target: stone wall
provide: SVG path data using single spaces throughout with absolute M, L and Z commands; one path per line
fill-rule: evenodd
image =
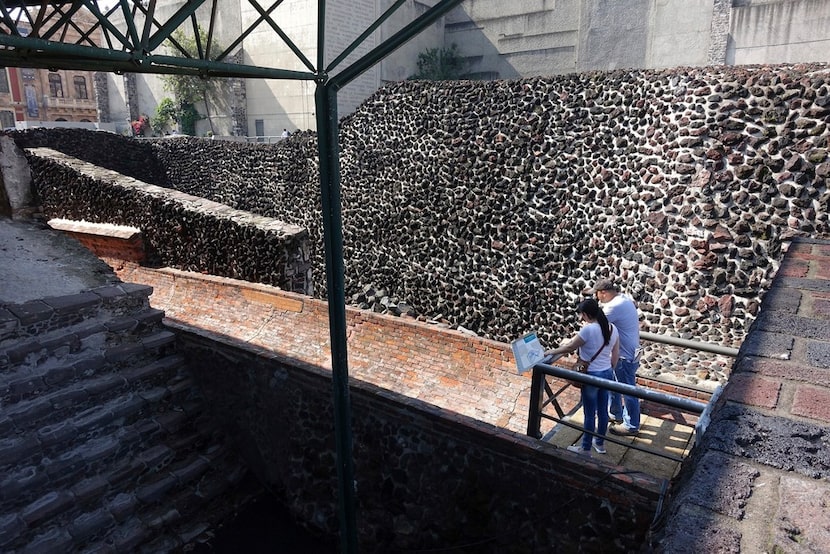
M 365 305 L 367 289 L 393 307 L 403 303 L 422 318 L 505 342 L 535 327 L 544 341 L 552 344 L 574 331 L 573 307 L 587 286 L 600 276 L 613 275 L 639 304 L 645 329 L 737 347 L 743 339 L 790 236 L 828 236 L 828 117 L 830 110 L 828 66 L 819 65 L 702 68 L 594 73 L 515 81 L 430 83 L 405 81 L 381 90 L 342 123 L 341 148 L 343 224 L 346 264 L 346 292 L 356 304 Z M 155 141 L 147 147 L 166 169 L 170 184 L 180 190 L 306 228 L 313 246 L 315 295 L 326 295 L 314 135 L 297 134 L 277 145 L 242 145 L 188 138 Z
M 93 223 L 107 223 L 135 227 L 141 230 L 147 250 L 148 263 L 170 266 L 266 283 L 285 289 L 309 294 L 311 290 L 307 235 L 303 229 L 186 194 L 135 180 L 46 148 L 27 150 L 34 184 L 47 217 L 80 220 Z
M 575 551 L 580 545 L 608 552 L 630 552 L 643 543 L 661 491 L 661 481 L 595 462 L 516 433 L 512 433 L 355 379 L 350 385 L 358 525 L 361 549 L 368 552 L 395 552 L 436 548 L 463 551 L 472 544 L 475 552 Z M 198 382 L 207 395 L 213 413 L 224 422 L 252 471 L 286 502 L 298 520 L 334 535 L 337 527 L 335 452 L 331 429 L 333 419 L 330 373 L 266 349 L 262 350 L 202 331 L 180 329 L 180 344 L 197 371 Z
M 789 236 L 828 234 L 827 145 L 830 98 L 826 65 L 595 73 L 522 81 L 430 83 L 404 82 L 382 90 L 342 123 L 341 147 L 347 294 L 358 300 L 366 287 L 385 290 L 390 298 L 403 301 L 421 315 L 503 341 L 535 327 L 547 341 L 558 340 L 573 322 L 572 305 L 597 276 L 616 275 L 644 312 L 644 330 L 675 333 L 733 346 L 740 344 Z M 183 190 L 306 227 L 314 244 L 322 243 L 312 137 L 300 135 L 283 142 L 295 163 L 289 164 L 267 150 L 230 146 L 218 167 L 210 163 L 219 147 L 188 141 L 158 142 L 158 156 L 169 167 L 181 167 L 170 180 Z M 315 255 L 315 291 L 324 291 L 321 255 Z
M 74 128 L 58 129 L 35 128 L 8 133 L 13 139 L 18 148 L 22 149 L 43 147 L 52 148 L 68 155 L 153 185 L 166 186 L 168 182 L 164 166 L 160 164 L 150 143 L 107 132 L 96 132 Z M 4 150 L 11 150 L 10 146 L 6 147 L 4 142 Z

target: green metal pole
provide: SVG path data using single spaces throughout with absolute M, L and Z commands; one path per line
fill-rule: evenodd
M 341 554 L 357 553 L 357 542 L 353 450 L 351 428 L 351 412 L 348 382 L 343 242 L 341 210 L 337 97 L 336 90 L 321 81 L 317 85 L 315 96 L 322 212 L 326 265 L 330 339 L 331 344 L 335 434 L 336 441 Z

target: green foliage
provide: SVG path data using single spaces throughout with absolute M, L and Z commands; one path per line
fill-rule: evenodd
M 155 116 L 152 118 L 151 123 L 152 128 L 155 133 L 161 135 L 171 127 L 178 121 L 178 108 L 173 100 L 168 97 L 164 97 L 157 107 Z
M 177 100 L 186 104 L 192 104 L 204 100 L 207 92 L 210 87 L 210 80 L 202 78 L 196 75 L 164 75 L 162 79 L 165 90 L 172 93 Z M 172 55 L 182 57 L 200 58 L 197 43 L 194 37 L 186 34 L 183 30 L 179 29 L 172 34 L 172 38 L 180 45 L 186 54 L 177 49 L 171 49 Z M 207 34 L 199 27 L 199 41 L 204 49 L 207 43 Z
M 183 134 L 191 135 L 195 135 L 195 129 L 196 121 L 203 118 L 196 109 L 193 104 L 184 104 L 179 112 L 179 117 L 180 129 Z
M 159 105 L 157 115 L 153 122 L 154 130 L 158 124 L 163 129 L 170 125 L 171 120 L 179 123 L 181 132 L 190 135 L 194 135 L 196 121 L 203 118 L 194 107 L 196 103 L 205 101 L 207 106 L 207 99 L 208 93 L 219 88 L 224 80 L 203 78 L 197 75 L 166 75 L 162 77 L 165 90 L 173 94 L 175 102 L 166 97 Z M 170 49 L 173 56 L 200 58 L 199 49 L 195 37 L 186 34 L 180 29 L 173 33 L 172 38 L 180 45 L 182 50 L 177 49 Z M 199 39 L 202 49 L 206 48 L 207 42 L 207 35 L 202 29 L 198 28 Z M 212 44 L 212 51 L 221 51 L 217 44 Z
M 431 48 L 419 54 L 417 64 L 418 72 L 410 77 L 411 79 L 434 80 L 456 80 L 462 78 L 466 67 L 466 62 L 459 52 L 457 46 L 454 42 L 449 48 Z

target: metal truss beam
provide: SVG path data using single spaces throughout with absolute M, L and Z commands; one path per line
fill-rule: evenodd
M 315 93 L 328 298 L 332 365 L 334 420 L 336 445 L 341 553 L 357 553 L 356 497 L 353 461 L 347 354 L 342 223 L 340 196 L 339 133 L 337 113 L 337 91 L 432 24 L 463 0 L 442 0 L 332 78 L 328 75 L 405 2 L 398 0 L 326 66 L 326 0 L 316 0 L 318 9 L 316 56 L 306 55 L 281 28 L 274 14 L 284 0 L 274 0 L 268 5 L 260 5 L 259 0 L 246 0 L 259 15 L 226 49 L 216 56 L 211 55 L 221 47 L 214 43 L 217 27 L 217 0 L 189 0 L 166 20 L 161 19 L 156 0 L 117 0 L 116 5 L 103 5 L 97 0 L 76 0 L 50 3 L 46 0 L 0 0 L 0 62 L 6 66 L 89 70 L 121 73 L 128 72 L 271 79 L 314 80 L 318 85 Z M 244 39 L 260 26 L 273 32 L 296 56 L 296 67 L 254 66 L 223 61 L 235 52 Z M 179 29 L 197 40 L 197 56 L 191 56 L 175 38 Z M 206 43 L 202 44 L 200 31 L 206 33 Z

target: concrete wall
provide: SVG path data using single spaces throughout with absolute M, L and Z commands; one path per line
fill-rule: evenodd
M 830 3 L 820 0 L 783 1 L 757 0 L 742 0 L 734 2 L 731 30 L 731 37 L 727 54 L 727 64 L 752 64 L 826 61 L 830 60 Z
M 633 0 L 622 2 L 563 0 L 524 0 L 506 3 L 499 0 L 468 0 L 339 92 L 339 116 L 346 116 L 383 84 L 403 80 L 416 72 L 419 52 L 456 43 L 468 61 L 467 74 L 473 78 L 512 78 L 553 75 L 587 71 L 638 68 L 662 68 L 726 63 L 732 65 L 795 62 L 828 61 L 830 6 L 821 0 L 732 1 L 728 0 Z M 264 136 L 279 136 L 284 128 L 290 131 L 316 129 L 313 81 L 245 79 L 245 94 L 235 102 L 246 107 L 247 135 L 256 135 L 256 121 L 262 120 Z M 393 3 L 389 0 L 363 0 L 359 2 L 328 2 L 326 63 L 330 62 Z M 281 28 L 316 66 L 317 4 L 308 0 L 288 0 L 274 11 Z M 263 23 L 243 41 L 242 63 L 305 71 L 309 68 Z M 424 12 L 435 0 L 409 1 L 331 73 L 336 73 Z M 221 6 L 220 44 L 227 45 L 261 15 L 251 5 L 227 0 Z M 137 75 L 136 80 L 138 112 L 152 116 L 159 101 L 168 95 L 155 75 Z M 109 74 L 110 121 L 123 124 L 128 116 L 123 78 Z M 212 110 L 216 135 L 234 135 L 244 127 L 234 124 L 234 108 L 223 104 Z M 172 13 L 178 2 L 160 4 L 160 13 Z M 203 135 L 210 127 L 203 121 L 198 123 L 197 134 Z M 207 6 L 199 12 L 206 22 Z
M 506 4 L 497 0 L 468 0 L 447 16 L 445 44 L 457 43 L 470 62 L 470 73 L 489 78 L 514 78 L 588 71 L 636 68 L 663 68 L 727 63 L 731 65 L 828 61 L 830 5 L 820 0 L 768 0 L 764 1 L 696 0 L 642 0 L 619 2 L 561 0 L 527 0 Z

